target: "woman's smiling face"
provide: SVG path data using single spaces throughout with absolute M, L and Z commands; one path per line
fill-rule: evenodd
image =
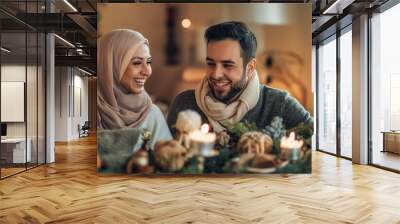
M 144 85 L 147 79 L 151 76 L 152 72 L 151 64 L 152 60 L 149 47 L 147 44 L 143 43 L 138 47 L 126 69 L 121 80 L 121 84 L 125 89 L 131 93 L 136 94 L 141 93 L 144 89 Z

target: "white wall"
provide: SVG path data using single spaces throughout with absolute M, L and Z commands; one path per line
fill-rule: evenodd
M 81 74 L 83 73 L 76 74 L 77 69 L 75 72 L 73 85 L 74 87 L 73 95 L 75 96 L 71 96 L 74 100 L 74 102 L 70 105 L 74 105 L 73 109 L 72 107 L 71 134 L 72 138 L 77 138 L 79 137 L 78 128 L 77 129 L 78 124 L 83 125 L 85 121 L 88 121 L 88 105 L 89 107 L 88 100 L 88 77 L 82 77 Z
M 88 77 L 82 77 L 83 73 L 76 69 L 71 67 L 56 67 L 55 100 L 55 122 L 56 128 L 55 137 L 55 141 L 67 141 L 79 138 L 78 128 L 78 124 L 83 125 L 88 119 Z M 81 107 L 81 113 L 80 110 L 80 105 Z
M 68 91 L 70 81 L 69 73 L 69 69 L 66 67 L 56 67 L 55 70 L 55 128 L 55 141 L 68 141 L 68 124 L 69 110 L 68 112 L 69 105 L 68 101 L 70 97 L 68 96 L 69 90 Z

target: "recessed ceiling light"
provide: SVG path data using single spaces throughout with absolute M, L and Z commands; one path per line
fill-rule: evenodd
M 74 45 L 65 39 L 60 36 L 56 34 L 53 35 L 63 42 L 73 48 L 75 48 L 75 45 Z
M 79 70 L 85 74 L 88 74 L 86 75 L 92 76 L 92 73 L 89 72 L 85 70 L 78 67 L 77 66 L 78 70 Z
M 67 1 L 69 0 L 63 0 L 65 4 L 67 4 L 74 12 L 78 12 L 78 10 L 69 2 Z
M 7 53 L 10 53 L 12 51 L 4 47 L 1 47 L 1 51 L 3 51 Z
M 344 9 L 353 3 L 356 0 L 337 0 L 333 2 L 328 8 L 324 10 L 322 14 L 326 15 L 327 14 L 342 14 Z

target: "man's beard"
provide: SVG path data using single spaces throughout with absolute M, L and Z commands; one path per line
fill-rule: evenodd
M 245 87 L 247 82 L 246 78 L 246 74 L 244 73 L 238 83 L 234 84 L 226 95 L 224 95 L 224 96 L 213 90 L 215 89 L 211 88 L 213 96 L 218 100 L 226 104 L 231 103 L 236 97 Z M 210 83 L 210 79 L 209 81 L 209 85 L 212 86 Z

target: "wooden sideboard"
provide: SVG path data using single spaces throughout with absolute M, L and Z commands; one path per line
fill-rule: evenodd
M 400 131 L 395 131 L 397 132 L 391 131 L 387 131 L 389 132 L 382 132 L 383 134 L 383 152 L 390 152 L 398 154 L 400 154 Z

